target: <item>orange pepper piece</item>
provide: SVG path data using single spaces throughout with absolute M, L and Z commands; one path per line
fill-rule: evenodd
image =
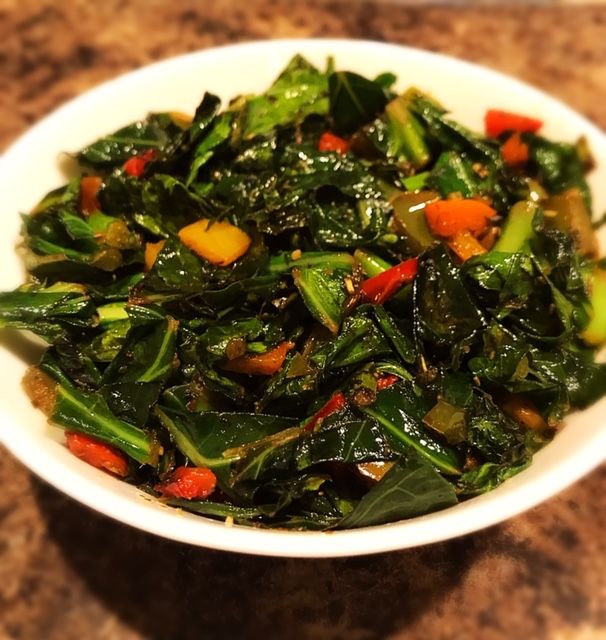
M 223 365 L 223 369 L 233 372 L 251 375 L 272 375 L 280 370 L 289 351 L 294 348 L 295 344 L 286 340 L 274 348 L 264 353 L 258 354 L 249 354 L 237 357 L 227 362 Z
M 474 256 L 486 253 L 486 248 L 468 231 L 463 231 L 456 234 L 448 241 L 448 245 L 460 259 L 464 262 Z
M 83 214 L 88 215 L 96 211 L 100 210 L 100 204 L 97 195 L 102 183 L 102 178 L 97 176 L 82 177 L 80 183 L 80 209 Z
M 228 266 L 244 255 L 250 246 L 252 239 L 241 229 L 226 221 L 211 221 L 207 219 L 202 219 L 184 227 L 179 231 L 178 235 L 182 243 L 198 255 L 212 263 L 221 266 Z
M 144 261 L 145 270 L 150 271 L 153 266 L 158 255 L 164 246 L 166 240 L 160 240 L 159 242 L 153 243 L 148 242 L 145 244 Z
M 463 231 L 468 231 L 474 235 L 478 235 L 486 229 L 489 219 L 496 215 L 496 211 L 486 203 L 480 200 L 456 198 L 443 200 L 427 203 L 424 209 L 427 222 L 431 232 L 438 237 L 450 238 Z

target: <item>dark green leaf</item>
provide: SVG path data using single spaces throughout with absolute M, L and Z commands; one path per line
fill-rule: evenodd
M 394 450 L 407 454 L 414 450 L 441 471 L 450 474 L 459 474 L 461 464 L 457 452 L 441 442 L 426 429 L 422 423 L 422 419 L 431 407 L 431 401 L 425 398 L 419 389 L 409 382 L 400 382 L 378 393 L 373 405 L 361 407 L 362 411 L 376 420 L 388 438 L 390 443 Z
M 335 72 L 329 76 L 328 81 L 330 100 L 330 113 L 337 133 L 350 133 L 362 125 L 372 120 L 376 114 L 385 107 L 387 100 L 383 87 L 378 83 L 351 72 Z
M 380 482 L 367 493 L 353 511 L 341 521 L 338 528 L 356 528 L 384 524 L 429 513 L 455 505 L 457 500 L 453 486 L 439 475 L 431 466 L 415 458 L 411 458 L 405 461 L 401 460 L 384 476 Z

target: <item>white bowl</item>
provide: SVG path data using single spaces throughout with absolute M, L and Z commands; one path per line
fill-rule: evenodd
M 0 290 L 12 289 L 21 283 L 25 272 L 14 250 L 19 237 L 19 212 L 28 211 L 46 192 L 64 182 L 57 159 L 62 151 L 73 151 L 120 126 L 158 110 L 193 111 L 205 89 L 226 100 L 238 94 L 260 91 L 267 87 L 293 54 L 300 53 L 322 68 L 328 55 L 334 56 L 337 67 L 373 76 L 383 71 L 396 72 L 400 89 L 413 85 L 430 92 L 452 110 L 453 117 L 474 128 L 481 129 L 486 108 L 494 107 L 525 113 L 543 119 L 545 136 L 572 141 L 583 133 L 589 140 L 599 168 L 590 178 L 597 213 L 606 209 L 606 137 L 586 119 L 546 94 L 499 73 L 441 55 L 394 45 L 348 40 L 289 40 L 251 43 L 208 50 L 167 60 L 117 78 L 75 99 L 40 122 L 7 151 L 0 165 L 0 192 L 4 229 L 0 239 Z M 492 492 L 445 510 L 399 523 L 356 530 L 325 533 L 263 530 L 220 523 L 163 506 L 131 486 L 89 466 L 72 456 L 64 446 L 61 429 L 48 426 L 43 415 L 31 406 L 20 385 L 26 364 L 12 336 L 4 337 L 0 356 L 2 395 L 0 402 L 0 441 L 31 470 L 58 489 L 91 508 L 137 528 L 175 540 L 218 549 L 265 555 L 308 557 L 350 556 L 417 546 L 459 536 L 505 520 L 545 500 L 586 474 L 606 458 L 606 399 L 568 418 L 566 428 L 536 456 L 531 467 Z

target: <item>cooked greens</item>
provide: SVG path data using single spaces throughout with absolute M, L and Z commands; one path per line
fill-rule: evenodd
M 170 505 L 239 524 L 292 529 L 340 529 L 383 524 L 432 512 L 492 489 L 530 464 L 533 453 L 550 440 L 569 411 L 588 405 L 606 393 L 606 366 L 595 361 L 595 351 L 606 339 L 604 277 L 591 220 L 591 196 L 585 177 L 590 164 L 586 144 L 557 143 L 540 136 L 540 121 L 506 112 L 488 111 L 485 136 L 454 122 L 438 102 L 414 88 L 396 94 L 389 72 L 373 80 L 348 71 L 319 70 L 297 55 L 263 95 L 237 97 L 222 111 L 219 99 L 206 92 L 193 118 L 177 113 L 157 113 L 92 143 L 75 155 L 82 174 L 48 195 L 23 220 L 23 255 L 30 277 L 18 290 L 0 294 L 0 326 L 33 331 L 50 345 L 42 359 L 25 377 L 26 391 L 55 424 L 66 429 L 70 450 L 89 462 L 121 476 Z

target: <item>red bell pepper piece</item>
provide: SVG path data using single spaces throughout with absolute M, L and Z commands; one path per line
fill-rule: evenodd
M 386 374 L 377 380 L 377 391 L 383 390 L 391 386 L 396 383 L 399 379 L 398 377 L 392 374 Z
M 513 167 L 525 164 L 529 158 L 529 149 L 527 144 L 522 141 L 519 132 L 516 132 L 507 139 L 501 147 L 501 155 L 506 164 Z
M 148 163 L 156 158 L 156 151 L 152 149 L 148 149 L 140 155 L 133 156 L 126 161 L 123 166 L 124 171 L 129 175 L 137 178 L 142 176 Z
M 274 348 L 262 354 L 251 354 L 240 356 L 228 362 L 223 366 L 224 370 L 251 375 L 264 375 L 271 376 L 280 370 L 289 351 L 295 347 L 294 342 L 284 341 Z
M 344 154 L 350 149 L 350 143 L 346 140 L 329 132 L 324 132 L 319 139 L 318 150 L 321 152 L 335 151 L 340 154 Z
M 339 411 L 347 406 L 347 400 L 342 392 L 336 392 L 310 419 L 304 426 L 304 430 L 308 431 L 312 431 L 318 422 L 330 415 Z
M 67 432 L 66 433 L 66 443 L 70 452 L 87 463 L 97 468 L 105 470 L 120 477 L 124 477 L 128 475 L 128 462 L 126 456 L 113 447 L 87 435 L 75 432 Z
M 362 282 L 361 287 L 361 292 L 368 302 L 375 304 L 382 304 L 394 294 L 403 286 L 411 282 L 416 276 L 418 269 L 418 258 L 410 258 L 391 268 Z
M 180 498 L 189 500 L 198 499 L 205 499 L 215 490 L 216 484 L 216 476 L 210 469 L 203 467 L 188 467 L 182 466 L 176 468 L 169 477 L 168 479 L 155 485 L 154 490 L 166 497 Z
M 485 115 L 485 129 L 486 135 L 493 137 L 497 137 L 505 131 L 524 132 L 536 132 L 543 126 L 543 121 L 523 115 L 500 110 L 489 109 Z

